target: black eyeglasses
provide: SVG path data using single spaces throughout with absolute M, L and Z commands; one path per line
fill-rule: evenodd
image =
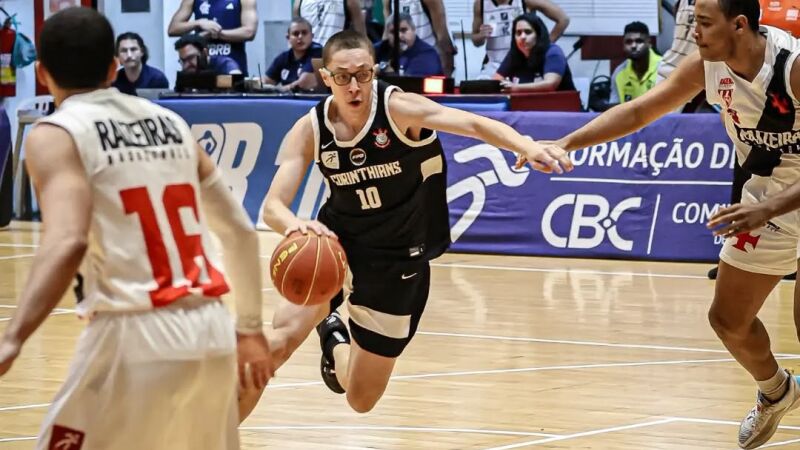
M 359 84 L 364 84 L 370 82 L 374 76 L 374 72 L 373 68 L 361 70 L 355 73 L 343 72 L 333 72 L 328 69 L 323 67 L 323 68 L 332 78 L 336 85 L 343 86 L 349 85 L 354 77 Z

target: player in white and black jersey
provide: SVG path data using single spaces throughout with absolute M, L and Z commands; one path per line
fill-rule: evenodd
M 43 214 L 43 233 L 17 310 L 0 340 L 0 376 L 8 371 L 24 344 L 61 299 L 80 265 L 86 297 L 77 306 L 79 315 L 87 320 L 66 380 L 45 417 L 37 449 L 239 449 L 236 374 L 237 340 L 242 386 L 263 388 L 271 374 L 270 352 L 261 328 L 261 275 L 257 235 L 249 218 L 230 192 L 217 169 L 193 137 L 188 125 L 175 113 L 146 100 L 123 94 L 110 87 L 117 71 L 112 27 L 105 17 L 89 8 L 68 8 L 47 19 L 39 36 L 37 75 L 53 94 L 57 111 L 37 123 L 26 138 L 26 160 Z M 230 290 L 208 230 L 212 229 L 221 238 L 228 279 L 236 290 L 237 320 L 235 326 L 219 297 Z
M 360 0 L 296 0 L 293 6 L 293 16 L 305 18 L 311 25 L 314 41 L 324 46 L 328 39 L 336 33 L 351 27 L 355 30 L 366 35 L 366 26 L 362 16 Z
M 420 95 L 408 93 L 373 79 L 377 69 L 372 44 L 363 36 L 347 30 L 330 38 L 323 51 L 322 79 L 333 92 L 294 125 L 283 141 L 280 166 L 264 202 L 264 221 L 273 229 L 284 234 L 297 230 L 338 236 L 347 254 L 350 270 L 346 287 L 329 303 L 306 308 L 282 299 L 275 312 L 268 335 L 276 364 L 284 363 L 317 325 L 323 352 L 321 368 L 324 381 L 334 391 L 347 394 L 348 404 L 358 412 L 370 411 L 383 394 L 396 361 L 414 335 L 428 297 L 430 281 L 430 260 L 444 253 L 450 242 L 446 189 L 446 164 L 436 130 L 467 136 L 516 152 L 539 170 L 560 172 L 573 168 L 564 151 L 555 149 L 549 154 L 535 141 L 522 136 L 508 125 L 464 111 L 444 107 Z M 301 220 L 289 208 L 311 163 L 318 165 L 331 191 L 319 215 L 319 220 Z M 335 310 L 345 302 L 351 319 L 348 327 Z
M 694 13 L 696 41 L 700 51 L 688 55 L 665 81 L 635 100 L 613 108 L 577 131 L 555 142 L 558 147 L 571 151 L 619 138 L 639 129 L 679 107 L 705 89 L 708 101 L 721 106 L 725 127 L 736 148 L 738 162 L 754 176 L 745 184 L 741 204 L 719 212 L 708 223 L 715 233 L 727 237 L 722 249 L 714 299 L 708 314 L 711 326 L 728 350 L 756 381 L 759 389 L 756 405 L 741 422 L 738 438 L 740 447 L 750 449 L 765 443 L 774 433 L 782 416 L 800 404 L 800 389 L 796 380 L 785 370 L 780 368 L 771 350 L 767 331 L 757 315 L 768 295 L 784 275 L 796 270 L 798 241 L 800 237 L 800 212 L 796 211 L 800 177 L 800 44 L 787 32 L 771 27 L 759 27 L 759 0 L 696 0 Z M 800 291 L 796 291 L 795 302 L 800 302 Z

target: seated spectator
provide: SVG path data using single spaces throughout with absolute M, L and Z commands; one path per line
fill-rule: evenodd
M 149 56 L 147 48 L 139 34 L 132 32 L 127 32 L 118 36 L 116 43 L 116 54 L 122 66 L 117 73 L 117 77 L 112 86 L 116 88 L 121 92 L 131 95 L 136 95 L 136 89 L 169 89 L 169 83 L 163 72 L 146 64 Z
M 213 56 L 209 56 L 207 43 L 206 39 L 199 35 L 195 34 L 187 34 L 180 38 L 175 44 L 175 48 L 178 52 L 179 58 L 179 62 L 183 72 L 192 73 L 205 70 L 213 70 L 217 75 L 234 74 L 241 74 L 242 72 L 236 61 L 229 57 L 219 55 Z
M 264 82 L 268 84 L 279 85 L 286 90 L 297 88 L 308 90 L 315 88 L 317 84 L 316 79 L 313 73 L 312 58 L 322 58 L 322 46 L 312 41 L 313 37 L 310 24 L 305 18 L 295 17 L 288 28 L 287 40 L 291 48 L 276 57 L 267 71 Z
M 570 69 L 562 49 L 555 44 L 551 44 L 547 28 L 540 18 L 533 13 L 526 13 L 514 19 L 512 27 L 514 39 L 514 43 L 493 78 L 501 80 L 505 90 L 513 92 L 558 91 L 575 90 Z
M 400 13 L 399 18 L 399 75 L 410 76 L 420 76 L 443 75 L 440 57 L 435 48 L 422 40 L 416 37 L 416 31 L 411 17 L 407 14 Z M 376 60 L 380 66 L 382 73 L 391 73 L 393 69 L 390 64 L 394 45 L 394 30 L 393 17 L 390 16 L 386 26 L 388 30 L 387 40 L 382 41 L 376 45 Z
M 659 64 L 662 58 L 651 47 L 649 30 L 646 24 L 637 21 L 626 25 L 623 38 L 624 52 L 628 59 L 617 67 L 611 77 L 611 94 L 609 104 L 623 103 L 635 99 L 654 87 L 657 81 Z
M 415 27 L 417 38 L 436 48 L 440 58 L 445 75 L 451 76 L 454 69 L 454 55 L 458 52 L 452 41 L 448 26 L 445 7 L 443 0 L 398 0 L 399 12 L 407 14 L 411 17 Z M 384 17 L 390 17 L 393 12 L 394 0 L 383 0 Z M 387 39 L 388 25 L 384 33 L 384 39 Z M 387 20 L 387 25 L 391 22 Z

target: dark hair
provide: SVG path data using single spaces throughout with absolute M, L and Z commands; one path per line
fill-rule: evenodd
M 287 34 L 290 30 L 292 25 L 296 24 L 300 24 L 305 25 L 313 32 L 313 28 L 311 24 L 308 20 L 304 18 L 299 16 L 294 16 L 296 17 L 293 17 L 288 28 L 287 29 Z
M 143 55 L 141 59 L 142 64 L 146 64 L 148 60 L 149 56 L 149 51 L 142 38 L 138 33 L 132 32 L 126 32 L 119 35 L 116 40 L 115 48 L 115 52 L 118 56 L 121 41 L 126 40 L 136 40 L 141 50 Z
M 197 34 L 191 33 L 182 35 L 176 42 L 174 47 L 176 51 L 177 51 L 189 45 L 193 46 L 201 52 L 208 48 L 208 42 L 204 37 Z
M 534 13 L 525 13 L 515 18 L 512 25 L 512 39 L 516 40 L 516 32 L 517 24 L 521 21 L 525 21 L 529 23 L 536 34 L 536 43 L 531 51 L 530 55 L 527 59 L 522 52 L 517 46 L 513 41 L 508 55 L 511 59 L 511 68 L 520 67 L 530 67 L 536 75 L 542 75 L 544 68 L 545 55 L 551 44 L 548 30 L 543 21 Z
M 758 32 L 759 28 L 760 5 L 758 0 L 718 0 L 719 5 L 725 17 L 729 19 L 733 19 L 741 14 L 747 18 L 751 31 Z
M 66 89 L 81 89 L 98 87 L 107 80 L 108 73 L 115 56 L 113 27 L 104 16 L 93 9 L 80 7 L 74 7 L 60 11 L 46 20 L 39 36 L 39 61 L 47 70 L 59 87 Z
M 398 23 L 406 22 L 412 29 L 417 29 L 410 14 L 404 13 L 402 12 L 398 14 Z M 385 21 L 386 25 L 392 24 L 394 19 L 394 14 L 391 14 Z
M 357 49 L 362 48 L 368 51 L 374 60 L 375 58 L 375 52 L 374 47 L 367 37 L 357 32 L 350 30 L 344 30 L 335 34 L 329 38 L 324 47 L 322 52 L 323 60 L 323 65 L 327 66 L 333 54 L 338 50 Z
M 635 21 L 626 25 L 624 29 L 624 34 L 633 33 L 640 33 L 649 36 L 650 34 L 648 26 L 644 23 L 639 21 Z

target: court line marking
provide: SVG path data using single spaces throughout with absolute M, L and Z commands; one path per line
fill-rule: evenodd
M 693 423 L 709 424 L 718 425 L 728 425 L 739 426 L 741 422 L 725 420 L 709 419 L 698 418 L 684 417 L 666 417 L 668 418 L 675 419 L 682 422 Z M 778 429 L 792 430 L 796 431 L 800 431 L 800 426 L 783 425 L 779 425 Z
M 0 260 L 4 260 L 19 259 L 24 258 L 33 257 L 36 255 L 34 254 L 19 254 L 21 255 L 4 256 L 0 257 Z
M 26 441 L 35 440 L 37 439 L 36 435 L 31 437 L 27 437 L 7 438 L 0 438 L 0 443 L 7 442 L 11 442 Z
M 798 443 L 800 443 L 800 438 L 796 438 L 798 439 L 793 439 L 785 441 L 780 441 L 772 443 L 762 445 L 760 448 L 776 447 L 786 445 Z
M 446 337 L 458 337 L 491 340 L 501 340 L 540 343 L 593 346 L 619 348 L 642 349 L 673 351 L 679 351 L 709 353 L 716 353 L 729 354 L 728 350 L 718 349 L 710 349 L 686 347 L 663 346 L 659 345 L 633 344 L 627 344 L 587 341 L 580 341 L 536 338 L 524 337 L 503 336 L 461 333 L 455 333 L 424 331 L 418 331 L 417 335 L 439 336 Z M 800 354 L 779 353 L 774 355 L 777 357 L 795 357 L 800 358 Z
M 11 411 L 29 409 L 37 408 L 46 407 L 50 406 L 51 403 L 43 403 L 41 404 L 36 404 L 22 405 L 6 407 L 0 407 L 0 412 L 5 411 Z
M 238 430 L 245 431 L 264 431 L 287 430 L 336 430 L 359 431 L 393 431 L 443 433 L 459 433 L 474 434 L 497 435 L 522 436 L 556 437 L 561 435 L 547 433 L 501 430 L 481 429 L 446 428 L 428 427 L 398 426 L 382 426 L 378 425 L 372 426 L 368 425 L 364 426 L 348 425 L 311 425 L 287 426 L 277 425 L 275 426 L 240 426 Z
M 40 246 L 37 244 L 28 244 L 6 243 L 0 243 L 0 247 L 15 248 L 37 248 Z
M 73 311 L 53 311 L 55 312 L 51 312 L 48 316 L 56 316 L 61 315 L 72 314 L 75 312 Z M 0 318 L 0 322 L 6 322 L 11 320 L 13 318 L 9 317 L 4 317 L 6 318 Z
M 505 450 L 531 446 L 548 443 L 573 439 L 583 437 L 611 433 L 615 432 L 661 425 L 675 422 L 676 418 L 665 418 L 662 419 L 634 424 L 599 429 L 542 439 L 495 447 L 490 447 L 484 450 Z
M 429 263 L 433 267 L 447 267 L 468 269 L 489 270 L 500 270 L 526 272 L 558 273 L 569 274 L 617 275 L 662 278 L 687 279 L 699 279 L 709 281 L 708 276 L 696 275 L 667 274 L 636 272 L 614 271 L 603 271 L 584 269 L 569 269 L 563 268 L 557 269 L 539 268 L 487 265 L 459 263 Z M 504 255 L 508 257 L 514 255 Z

